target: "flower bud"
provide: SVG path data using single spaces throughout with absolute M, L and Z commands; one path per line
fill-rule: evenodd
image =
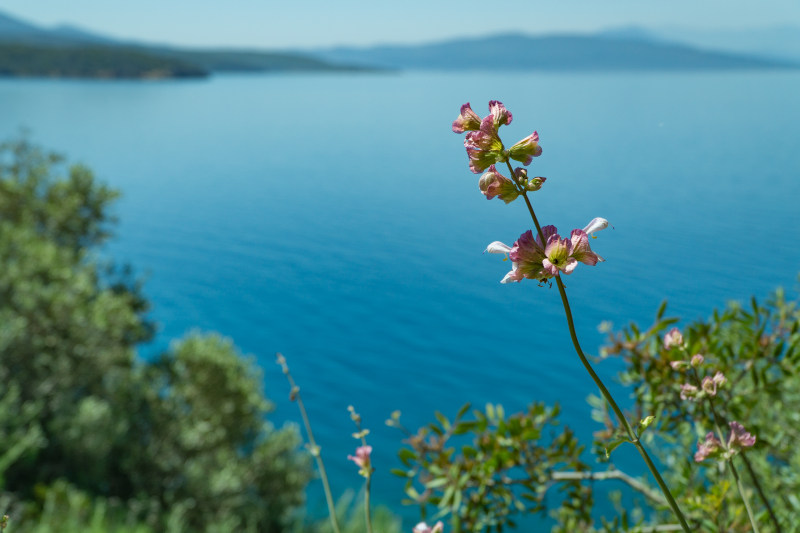
M 680 347 L 683 343 L 683 338 L 681 333 L 678 328 L 672 328 L 665 336 L 663 341 L 665 349 L 670 349 L 674 347 Z
M 495 165 L 491 165 L 486 173 L 482 175 L 479 181 L 479 188 L 489 201 L 496 196 L 507 204 L 516 199 L 519 195 L 519 191 L 512 181 L 501 174 L 497 171 Z

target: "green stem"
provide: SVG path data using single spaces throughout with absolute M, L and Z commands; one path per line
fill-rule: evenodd
M 743 485 L 736 469 L 733 463 L 733 459 L 729 458 L 727 463 L 736 482 L 737 488 L 743 501 L 754 533 L 760 533 L 750 505 L 749 500 L 746 496 Z
M 372 529 L 370 507 L 370 494 L 371 478 L 371 474 L 366 478 L 365 497 L 365 519 L 366 523 L 367 533 L 372 533 Z
M 290 373 L 284 357 L 278 353 L 278 363 L 279 363 L 290 384 L 293 397 L 297 402 L 306 431 L 311 449 L 311 452 L 315 459 L 323 486 L 327 505 L 329 512 L 329 517 L 334 533 L 341 533 L 336 516 L 336 512 L 332 494 L 323 461 L 321 455 L 321 449 L 316 443 L 308 416 L 299 392 L 299 388 L 295 383 Z
M 685 532 L 691 533 L 691 530 L 677 503 L 652 460 L 649 456 L 632 427 L 601 379 L 595 372 L 581 348 L 577 336 L 571 310 L 563 283 L 560 276 L 556 275 L 555 277 L 562 301 L 566 316 L 570 333 L 574 348 L 583 365 L 595 383 L 604 398 L 610 406 L 627 433 L 630 441 L 636 447 L 656 481 Z M 543 245 L 546 245 L 543 232 L 534 211 L 526 190 L 513 180 L 524 199 Z M 506 162 L 513 179 L 514 173 L 510 163 Z
M 782 529 L 772 507 L 767 498 L 752 466 L 745 454 L 744 450 L 740 450 L 740 455 L 747 469 L 759 496 L 766 508 L 775 527 L 776 533 L 782 533 Z

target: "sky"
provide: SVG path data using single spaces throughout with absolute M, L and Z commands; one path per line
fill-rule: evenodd
M 405 0 L 388 2 L 383 0 L 127 0 L 0 0 L 0 11 L 38 25 L 51 26 L 66 23 L 115 37 L 155 43 L 188 46 L 220 46 L 266 48 L 270 49 L 429 42 L 455 37 L 476 36 L 512 31 L 536 34 L 559 32 L 592 32 L 603 29 L 633 25 L 654 29 L 677 26 L 695 29 L 732 29 L 763 28 L 778 25 L 800 25 L 800 0 L 764 0 L 759 2 L 735 0 Z

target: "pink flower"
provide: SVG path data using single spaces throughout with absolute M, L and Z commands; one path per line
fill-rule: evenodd
M 689 367 L 689 363 L 685 361 L 672 361 L 669 363 L 673 370 L 680 371 L 681 371 Z
M 359 472 L 362 476 L 367 477 L 370 475 L 371 471 L 370 455 L 372 451 L 372 446 L 361 446 L 356 449 L 356 456 L 348 455 L 347 458 L 355 463 L 360 468 Z
M 490 117 L 492 117 L 492 121 L 495 131 L 498 129 L 500 125 L 508 125 L 511 123 L 513 116 L 505 107 L 501 102 L 493 100 L 489 102 Z
M 509 157 L 513 159 L 521 162 L 525 165 L 529 165 L 532 161 L 533 157 L 537 157 L 541 155 L 542 149 L 538 142 L 539 142 L 539 138 L 538 134 L 535 130 L 532 134 L 513 145 L 509 150 Z
M 678 328 L 674 327 L 665 335 L 663 344 L 665 349 L 669 349 L 673 347 L 680 347 L 683 343 L 683 338 L 681 333 Z
M 491 165 L 486 173 L 482 175 L 479 181 L 479 187 L 481 191 L 489 200 L 495 197 L 499 198 L 507 204 L 516 199 L 519 195 L 519 191 L 512 181 L 501 174 L 497 171 L 495 165 Z
M 744 427 L 739 423 L 735 421 L 731 421 L 729 424 L 731 428 L 731 433 L 728 440 L 728 447 L 731 449 L 738 449 L 752 447 L 756 441 L 756 437 L 746 431 Z
M 480 129 L 481 121 L 480 117 L 472 110 L 469 103 L 465 103 L 461 108 L 459 117 L 453 122 L 452 127 L 453 132 L 458 133 L 462 133 L 465 131 L 472 131 Z
M 698 443 L 698 449 L 694 456 L 694 460 L 697 462 L 701 462 L 706 459 L 718 455 L 721 451 L 722 443 L 715 437 L 713 432 L 709 432 L 706 436 L 703 442 Z
M 495 129 L 491 120 L 491 116 L 485 118 L 481 123 L 480 130 L 467 133 L 464 143 L 470 162 L 470 170 L 474 173 L 480 173 L 494 163 L 507 161 L 503 145 Z
M 421 522 L 417 524 L 414 528 L 412 533 L 442 533 L 444 527 L 443 522 L 439 521 L 432 527 L 428 526 L 425 522 Z
M 571 240 L 565 238 L 561 239 L 557 233 L 548 238 L 545 250 L 545 258 L 543 261 L 543 266 L 551 276 L 555 276 L 562 272 L 569 274 L 574 270 L 577 265 L 577 260 L 572 257 L 573 247 Z
M 704 361 L 704 356 L 700 354 L 695 354 L 691 359 L 691 366 L 695 367 L 699 367 Z
M 683 400 L 695 400 L 698 394 L 698 388 L 691 384 L 682 384 L 681 387 L 680 398 Z
M 542 233 L 545 239 L 546 246 L 538 234 L 535 239 L 531 230 L 522 234 L 511 248 L 498 241 L 493 242 L 486 250 L 491 253 L 503 253 L 508 255 L 512 261 L 512 269 L 500 282 L 507 283 L 513 281 L 520 282 L 523 278 L 534 279 L 541 283 L 561 272 L 568 274 L 572 272 L 579 261 L 592 266 L 603 259 L 591 250 L 586 233 L 582 230 L 573 230 L 570 239 L 562 239 L 558 234 L 555 226 L 550 225 L 542 227 Z
M 711 377 L 707 376 L 702 379 L 701 387 L 703 391 L 707 396 L 714 397 L 717 391 L 717 384 Z

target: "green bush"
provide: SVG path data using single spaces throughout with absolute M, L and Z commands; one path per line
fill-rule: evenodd
M 254 365 L 221 336 L 193 334 L 150 363 L 136 358 L 135 345 L 149 339 L 153 330 L 144 315 L 149 307 L 138 283 L 114 274 L 115 269 L 98 257 L 97 246 L 108 240 L 113 219 L 107 214 L 118 193 L 97 183 L 89 169 L 76 165 L 63 172 L 59 157 L 45 153 L 24 140 L 0 145 L 0 382 L 0 482 L 10 508 L 26 510 L 10 518 L 15 531 L 24 531 L 40 517 L 43 525 L 55 506 L 69 515 L 74 507 L 99 509 L 108 501 L 120 501 L 154 530 L 181 526 L 193 531 L 282 531 L 290 521 L 292 510 L 302 503 L 304 487 L 310 476 L 308 460 L 296 451 L 300 441 L 294 428 L 274 430 L 265 418 L 273 406 L 264 398 L 262 378 Z

